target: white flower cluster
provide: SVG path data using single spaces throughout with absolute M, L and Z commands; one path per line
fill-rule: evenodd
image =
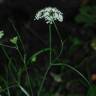
M 52 7 L 49 7 L 45 8 L 41 10 L 36 13 L 35 20 L 44 19 L 45 20 L 47 24 L 53 24 L 53 22 L 57 20 L 57 21 L 62 22 L 63 20 L 63 13 L 58 10 L 57 8 Z

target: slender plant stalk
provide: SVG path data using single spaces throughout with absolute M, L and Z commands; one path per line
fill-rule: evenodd
M 32 88 L 31 85 L 30 78 L 28 73 L 27 68 L 25 57 L 25 49 L 23 43 L 23 42 L 19 33 L 14 25 L 13 21 L 9 19 L 9 20 L 13 27 L 15 31 L 16 32 L 22 46 L 24 52 L 24 56 L 22 56 L 22 55 L 18 47 L 17 46 L 18 49 L 17 49 L 20 56 L 21 57 L 25 67 L 26 72 L 28 79 L 27 77 L 29 84 L 30 88 L 32 96 L 33 96 Z
M 22 62 L 24 63 L 24 58 L 20 50 L 19 49 L 18 45 L 16 43 L 16 48 L 18 53 L 20 57 Z
M 14 22 L 11 22 L 13 27 L 16 32 L 20 42 L 24 51 L 24 57 L 22 54 L 20 50 L 19 49 L 18 45 L 16 43 L 16 48 L 23 63 L 24 64 L 27 76 L 27 78 L 31 92 L 31 95 L 33 96 L 33 94 L 30 80 L 29 75 L 27 69 L 25 58 L 25 51 L 24 46 L 19 33 L 16 29 L 13 23 Z M 1 45 L 1 47 L 4 53 L 8 60 L 9 62 L 10 58 L 7 53 L 3 47 L 3 45 Z M 15 48 L 13 47 L 9 47 L 11 46 L 4 45 L 4 47 Z
M 3 50 L 4 54 L 8 60 L 9 63 L 7 64 L 10 65 L 11 61 L 11 59 L 6 51 L 4 47 L 7 47 L 5 46 L 1 46 L 2 50 Z M 8 95 L 9 96 L 11 96 L 10 93 L 8 85 L 8 78 L 7 76 L 7 81 L 4 80 L 4 82 L 5 82 Z M 8 75 L 8 71 L 6 67 L 7 73 Z
M 52 59 L 52 50 L 51 52 L 52 48 L 52 44 L 51 44 L 52 42 L 52 38 L 51 34 L 52 36 L 51 28 L 51 24 L 49 24 L 49 49 L 50 47 L 49 56 L 49 65 L 51 65 Z
M 23 43 L 23 42 L 20 35 L 13 22 L 11 19 L 8 19 L 10 23 L 11 23 L 14 30 L 16 32 L 21 44 L 24 52 L 25 54 L 25 49 Z
M 1 46 L 1 48 L 3 51 L 5 56 L 8 60 L 9 62 L 10 60 L 10 59 L 4 47 L 5 46 Z
M 8 85 L 8 82 L 6 82 L 7 92 L 8 96 L 11 96 L 10 93 Z
M 50 64 L 47 68 L 47 69 L 43 77 L 43 80 L 41 81 L 40 88 L 39 88 L 37 96 L 41 96 L 40 95 L 41 92 L 45 81 L 48 73 L 51 67 L 51 66 Z
M 16 47 L 22 61 L 23 62 L 26 73 L 28 82 L 30 88 L 31 94 L 33 96 L 33 91 L 32 90 L 31 83 L 28 71 L 27 71 L 26 58 L 26 54 L 24 54 L 24 57 L 22 54 L 20 50 L 19 51 L 19 47 L 17 43 L 16 46 Z M 20 35 L 18 33 L 19 37 L 20 39 Z M 20 40 L 21 42 L 23 41 L 21 40 Z M 22 44 L 23 44 L 23 43 L 22 42 Z
M 52 64 L 52 66 L 62 66 L 62 65 L 69 68 L 77 73 L 85 80 L 89 87 L 90 86 L 92 85 L 90 83 L 85 76 L 83 74 L 73 67 L 67 64 L 59 63 L 55 64 Z
M 54 21 L 53 24 L 59 37 L 61 44 L 61 48 L 59 54 L 55 57 L 54 61 L 58 59 L 61 55 L 63 51 L 64 46 L 63 48 L 64 42 L 66 40 L 63 41 L 58 29 Z
M 78 65 L 74 66 L 74 68 L 79 68 L 77 67 L 83 66 L 81 65 L 85 63 L 84 62 L 88 61 L 86 60 L 91 60 L 92 58 L 96 56 L 95 54 L 94 56 L 92 55 L 90 56 L 88 56 L 83 59 Z M 70 72 L 72 70 L 69 70 L 65 72 Z
M 58 29 L 54 21 L 53 24 L 59 37 L 61 44 L 62 45 L 63 45 L 63 41 Z
M 10 93 L 8 85 L 8 82 L 0 76 L 0 80 L 2 80 L 6 87 L 7 95 L 10 96 L 11 96 Z M 3 91 L 0 91 L 1 94 Z
M 11 85 L 6 88 L 2 89 L 2 91 L 0 91 L 0 94 L 4 92 L 9 89 L 14 88 L 19 86 L 16 84 L 12 84 L 14 85 Z
M 43 80 L 41 82 L 40 87 L 38 91 L 37 96 L 41 96 L 40 95 L 41 92 L 45 81 L 48 73 L 51 67 L 52 59 L 52 35 L 51 28 L 51 24 L 49 24 L 49 50 L 50 48 L 49 53 L 49 64 L 45 73 L 43 77 Z
M 0 46 L 7 47 L 7 48 L 16 49 L 16 47 L 13 47 L 8 45 L 2 44 L 0 42 Z
M 26 59 L 26 55 L 24 53 L 24 64 L 27 76 L 27 78 L 29 85 L 31 91 L 31 95 L 33 96 L 33 93 L 31 83 L 28 71 L 27 70 Z
M 11 96 L 10 93 L 8 85 L 9 81 L 8 83 L 8 75 L 9 71 L 7 67 L 6 69 L 7 73 L 7 83 L 6 81 L 7 88 L 8 96 Z M 12 64 L 11 63 L 11 58 L 9 57 L 7 58 L 10 58 L 8 65 Z
M 10 59 L 11 60 L 4 47 L 2 46 L 1 45 L 2 51 L 3 49 L 4 54 L 8 60 L 9 61 L 8 65 L 9 64 L 11 63 Z M 6 86 L 8 96 L 11 96 L 10 93 L 8 86 L 8 75 L 7 77 L 7 81 L 6 81 L 3 79 L 2 79 L 4 82 Z M 6 69 L 7 70 L 7 74 L 8 74 L 8 70 Z

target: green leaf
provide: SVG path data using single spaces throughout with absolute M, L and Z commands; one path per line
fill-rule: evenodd
M 78 23 L 83 23 L 86 27 L 94 25 L 96 22 L 96 6 L 82 6 L 80 9 L 80 14 L 79 14 L 75 17 L 75 21 Z
M 49 48 L 44 48 L 46 49 L 41 49 L 41 50 L 35 53 L 29 58 L 28 62 L 31 61 L 31 63 L 36 62 L 38 56 L 41 54 L 50 50 Z
M 0 31 L 0 40 L 4 35 L 4 31 Z
M 95 51 L 96 49 L 96 38 L 94 38 L 91 42 L 91 46 Z
M 58 82 L 62 82 L 62 80 L 61 75 L 56 75 L 58 74 L 51 73 L 52 78 L 53 76 L 54 81 Z
M 88 96 L 96 96 L 96 85 L 92 85 L 89 89 L 87 95 Z
M 18 37 L 16 36 L 10 39 L 11 44 L 12 43 L 16 45 L 17 43 Z
M 37 56 L 32 56 L 31 60 L 31 64 L 33 62 L 36 62 L 37 58 Z

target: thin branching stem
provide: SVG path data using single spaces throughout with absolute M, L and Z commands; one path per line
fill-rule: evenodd
M 0 42 L 0 46 L 2 46 L 13 49 L 16 49 L 16 47 L 13 47 L 8 45 L 2 44 Z
M 75 68 L 69 65 L 69 64 L 58 63 L 56 64 L 52 64 L 52 66 L 64 66 L 71 69 L 72 70 L 77 73 L 85 80 L 89 87 L 90 86 L 92 85 L 90 83 L 85 76 Z
M 51 67 L 52 59 L 52 35 L 51 28 L 51 24 L 49 24 L 49 50 L 50 48 L 49 53 L 49 64 L 44 75 L 40 85 L 40 87 L 38 91 L 37 96 L 41 96 L 40 95 L 41 92 L 45 81 L 48 73 Z
M 41 81 L 40 88 L 39 88 L 37 96 L 41 96 L 40 95 L 41 92 L 45 81 L 48 73 L 51 67 L 50 63 L 49 66 L 48 66 L 46 71 L 43 77 L 43 80 Z
M 12 26 L 17 34 L 17 35 L 22 46 L 24 53 L 24 57 L 22 54 L 20 50 L 19 49 L 18 44 L 17 46 L 17 50 L 21 58 L 21 60 L 22 60 L 25 67 L 27 77 L 29 85 L 31 91 L 31 95 L 33 96 L 33 93 L 30 80 L 29 74 L 27 70 L 26 60 L 25 56 L 26 56 L 25 52 L 25 48 L 24 47 L 23 42 L 20 35 L 15 26 L 12 20 L 9 19 L 9 20 L 12 25 Z
M 52 56 L 52 50 L 51 52 L 52 48 L 52 43 L 51 45 L 52 41 L 52 37 L 51 34 L 52 36 L 51 29 L 51 24 L 49 24 L 49 49 L 50 47 L 49 56 L 49 63 L 51 66 Z
M 65 40 L 63 42 L 62 36 L 61 36 L 56 24 L 55 23 L 54 21 L 53 24 L 55 28 L 57 33 L 61 43 L 60 47 L 61 46 L 59 53 L 55 58 L 54 61 L 58 59 L 61 55 L 63 51 L 63 48 L 65 47 L 63 47 Z
M 26 54 L 24 54 L 24 57 L 22 54 L 20 50 L 19 51 L 19 47 L 17 43 L 16 46 L 16 47 L 20 57 L 24 65 L 24 66 L 26 73 L 28 82 L 32 96 L 33 96 L 33 91 L 32 90 L 31 83 L 28 71 L 27 71 L 26 58 Z M 19 37 L 20 37 L 20 36 L 19 35 Z
M 24 52 L 25 54 L 25 49 L 23 43 L 23 42 L 20 35 L 13 22 L 11 19 L 8 19 L 10 23 L 11 23 L 14 30 L 16 32 L 21 44 Z

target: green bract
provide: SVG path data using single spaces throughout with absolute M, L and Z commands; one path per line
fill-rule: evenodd
M 10 39 L 10 41 L 11 43 L 16 44 L 17 44 L 18 37 L 16 36 Z
M 0 31 L 0 40 L 4 35 L 4 31 Z

